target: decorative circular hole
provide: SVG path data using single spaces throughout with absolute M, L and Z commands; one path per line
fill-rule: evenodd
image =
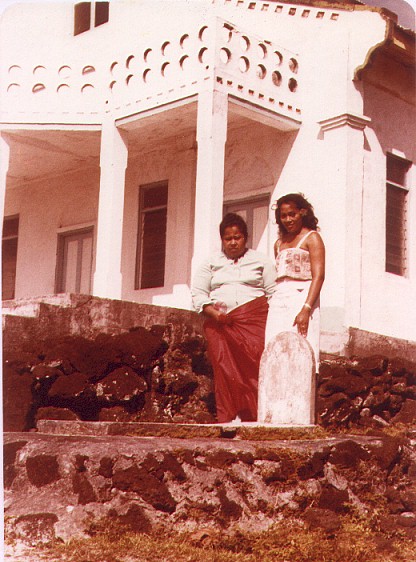
M 113 62 L 110 67 L 110 70 L 111 74 L 115 74 L 117 72 L 118 68 L 118 62 Z
M 59 76 L 63 79 L 68 79 L 71 75 L 72 69 L 68 66 L 65 65 L 65 66 L 60 67 L 60 68 L 58 72 Z
M 208 49 L 205 47 L 199 51 L 198 58 L 199 62 L 204 63 L 208 62 L 207 61 L 208 55 Z
M 152 50 L 153 49 L 149 48 L 145 50 L 144 55 L 144 60 L 145 62 L 149 62 L 149 60 L 152 54 Z
M 22 70 L 20 66 L 16 65 L 12 65 L 8 70 L 8 74 L 11 76 L 18 76 L 20 75 Z
M 33 75 L 41 75 L 45 73 L 46 72 L 46 68 L 44 66 L 40 65 L 39 65 L 35 67 L 33 71 Z
M 203 26 L 199 31 L 198 36 L 199 40 L 204 41 L 206 40 L 208 31 L 208 26 Z
M 185 49 L 186 46 L 189 42 L 189 36 L 188 34 L 184 34 L 180 39 L 180 47 L 183 49 Z
M 277 64 L 280 65 L 282 64 L 283 60 L 283 56 L 279 51 L 275 51 L 275 53 L 274 53 L 277 59 Z
M 165 41 L 162 45 L 161 50 L 161 52 L 163 56 L 167 56 L 169 50 L 171 45 L 169 41 Z
M 231 42 L 233 34 L 232 30 L 233 29 L 226 25 L 224 25 L 222 29 L 222 36 L 224 41 L 228 43 Z
M 130 55 L 126 60 L 126 68 L 130 69 L 132 66 L 135 60 L 135 59 L 134 55 Z
M 111 90 L 114 90 L 116 85 L 116 81 L 114 79 L 110 84 L 109 86 Z
M 41 83 L 38 83 L 33 86 L 32 91 L 34 93 L 38 93 L 45 90 L 45 85 Z
M 131 89 L 140 87 L 140 80 L 138 75 L 136 74 L 130 74 L 126 77 L 125 81 L 127 86 Z
M 250 63 L 248 58 L 246 57 L 240 57 L 239 60 L 239 67 L 240 71 L 244 73 L 248 71 L 250 67 Z
M 187 55 L 185 55 L 181 57 L 179 62 L 180 64 L 181 69 L 184 70 L 189 67 L 189 56 Z
M 150 72 L 151 72 L 149 68 L 147 68 L 143 73 L 143 79 L 145 83 L 149 83 L 148 82 L 150 78 Z
M 297 81 L 293 78 L 290 78 L 288 84 L 289 90 L 292 92 L 296 92 L 298 85 Z
M 231 57 L 231 52 L 229 49 L 225 48 L 221 48 L 220 51 L 220 60 L 223 64 L 227 64 L 230 61 Z
M 241 36 L 240 41 L 240 46 L 241 50 L 246 51 L 250 48 L 250 41 L 248 37 L 246 36 Z
M 9 85 L 7 89 L 7 92 L 11 94 L 15 94 L 19 92 L 20 88 L 20 85 L 16 83 L 13 83 Z
M 169 62 L 166 62 L 162 65 L 161 70 L 161 75 L 165 77 L 169 72 L 171 68 L 171 66 Z
M 257 69 L 256 74 L 260 79 L 264 79 L 267 73 L 267 71 L 264 65 L 258 65 Z
M 81 89 L 81 93 L 84 95 L 89 95 L 93 93 L 94 89 L 94 88 L 92 84 L 84 84 Z
M 298 63 L 296 59 L 295 58 L 291 58 L 289 61 L 289 67 L 292 73 L 293 72 L 295 75 L 298 71 Z
M 88 65 L 83 68 L 82 73 L 84 75 L 86 74 L 95 72 L 95 68 L 93 66 L 89 65 Z
M 258 46 L 258 56 L 263 59 L 265 58 L 267 54 L 267 50 L 266 46 L 262 43 L 259 43 Z
M 64 95 L 68 93 L 70 89 L 68 84 L 64 83 L 65 84 L 60 84 L 57 89 L 57 93 L 60 95 Z
M 280 73 L 281 72 L 275 71 L 272 74 L 272 83 L 276 86 L 280 86 L 282 81 L 282 77 Z

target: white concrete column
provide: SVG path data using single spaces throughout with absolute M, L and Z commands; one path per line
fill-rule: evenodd
M 351 113 L 346 113 L 320 122 L 321 130 L 325 137 L 325 142 L 331 143 L 333 149 L 339 147 L 330 154 L 337 159 L 332 163 L 334 167 L 341 172 L 345 201 L 339 201 L 340 209 L 345 205 L 345 231 L 343 243 L 345 248 L 344 261 L 344 273 L 345 277 L 342 281 L 345 287 L 344 298 L 344 326 L 360 327 L 361 323 L 362 275 L 363 198 L 364 180 L 364 129 L 371 122 L 369 118 Z M 339 251 L 342 247 L 342 243 L 338 242 Z M 341 222 L 338 228 L 342 228 Z
M 198 99 L 197 134 L 197 161 L 194 230 L 194 247 L 192 263 L 192 276 L 200 263 L 221 246 L 218 228 L 222 218 L 224 171 L 225 146 L 227 133 L 228 96 L 216 91 L 206 91 L 199 94 Z
M 7 177 L 8 167 L 9 169 L 10 150 L 9 146 L 4 137 L 0 135 L 0 195 L 1 199 L 0 204 L 0 211 L 1 225 L 3 224 L 4 216 L 4 211 L 6 188 Z
M 125 174 L 127 163 L 128 151 L 126 134 L 119 130 L 112 119 L 108 119 L 103 122 L 101 140 L 100 169 L 101 167 L 96 250 L 96 266 L 93 287 L 93 295 L 106 298 L 121 299 L 122 291 L 121 259 L 124 203 Z

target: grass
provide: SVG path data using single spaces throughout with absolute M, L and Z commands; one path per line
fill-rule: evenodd
M 59 543 L 50 546 L 37 553 L 40 557 L 29 560 L 47 560 L 51 562 L 301 562 L 383 562 L 416 562 L 414 542 L 398 532 L 391 535 L 382 535 L 371 528 L 367 521 L 356 516 L 345 516 L 340 530 L 329 535 L 322 530 L 307 530 L 300 521 L 288 518 L 277 524 L 266 532 L 255 534 L 221 534 L 208 530 L 205 534 L 202 530 L 192 533 L 168 536 L 162 533 L 158 536 L 118 532 L 103 533 L 87 539 L 74 539 L 65 544 Z

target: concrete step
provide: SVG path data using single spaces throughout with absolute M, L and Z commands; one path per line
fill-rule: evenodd
M 2 301 L 2 314 L 5 315 L 32 317 L 38 316 L 41 304 L 44 304 L 61 307 L 69 307 L 74 305 L 74 295 L 68 293 L 54 294 L 36 297 Z
M 37 431 L 42 434 L 57 435 L 80 436 L 86 435 L 93 436 L 107 436 L 158 437 L 193 439 L 207 438 L 214 439 L 218 438 L 235 439 L 254 441 L 263 440 L 282 440 L 321 439 L 327 437 L 326 433 L 320 426 L 274 426 L 262 425 L 255 422 L 243 422 L 237 425 L 233 423 L 223 424 L 191 424 L 148 422 L 96 422 L 57 420 L 38 420 L 37 425 Z

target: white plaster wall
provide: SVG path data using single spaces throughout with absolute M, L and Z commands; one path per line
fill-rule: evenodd
M 16 276 L 16 298 L 53 294 L 55 290 L 56 257 L 58 233 L 61 229 L 75 229 L 90 224 L 95 224 L 97 215 L 98 187 L 99 177 L 97 169 L 90 169 L 76 175 L 51 178 L 41 183 L 32 183 L 6 192 L 5 216 L 19 214 L 19 231 Z
M 229 131 L 227 139 L 225 161 L 224 194 L 224 201 L 228 202 L 268 194 L 271 199 L 268 225 L 256 249 L 273 258 L 273 245 L 276 238 L 277 230 L 273 212 L 271 208 L 276 196 L 276 186 L 279 185 L 279 180 L 293 145 L 297 133 L 287 133 L 259 124 L 249 123 Z
M 415 166 L 409 171 L 408 246 L 408 271 L 404 277 L 385 272 L 385 216 L 386 152 L 397 151 L 410 161 L 416 162 L 415 121 L 408 118 L 411 113 L 409 105 L 373 86 L 365 87 L 365 111 L 373 120 L 373 124 L 367 131 L 367 149 L 365 153 L 365 189 L 363 227 L 363 275 L 362 328 L 368 330 L 405 339 L 416 340 L 416 171 Z M 380 115 L 388 115 L 390 119 L 379 119 Z
M 193 214 L 195 181 L 195 170 L 196 154 L 193 146 L 193 138 L 189 138 L 188 148 L 185 144 L 179 152 L 174 142 L 162 144 L 158 150 L 140 154 L 129 159 L 126 178 L 122 265 L 123 285 L 123 299 L 127 300 L 189 308 L 191 304 L 189 288 L 190 280 L 190 272 L 193 244 L 192 236 L 194 215 Z M 136 260 L 139 201 L 139 187 L 143 185 L 168 179 L 168 207 L 165 275 L 165 286 L 161 288 L 134 290 L 134 283 Z

